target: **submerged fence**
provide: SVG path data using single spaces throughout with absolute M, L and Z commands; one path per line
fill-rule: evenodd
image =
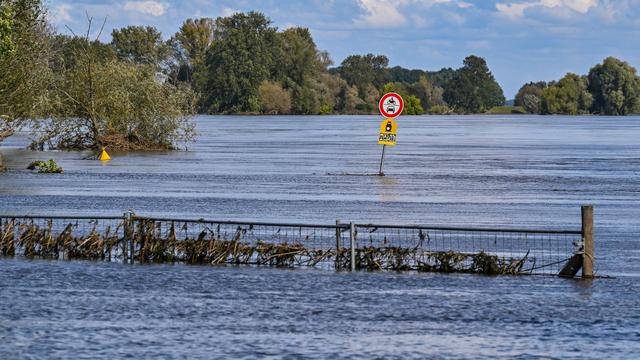
M 535 274 L 558 275 L 569 264 L 575 265 L 584 252 L 584 220 L 582 230 L 487 229 L 342 223 L 338 222 L 332 225 L 221 221 L 143 217 L 126 214 L 122 217 L 7 216 L 0 216 L 0 255 L 66 259 L 86 259 L 146 263 L 231 264 L 266 265 L 285 267 L 310 266 L 343 270 L 386 270 L 499 274 Z M 574 267 L 567 272 L 573 276 L 578 270 Z M 593 260 L 592 254 L 586 259 Z

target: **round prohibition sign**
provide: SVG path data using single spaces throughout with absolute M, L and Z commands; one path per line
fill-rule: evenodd
M 404 106 L 404 102 L 402 98 L 399 94 L 395 93 L 387 93 L 380 99 L 379 104 L 379 110 L 381 114 L 385 117 L 389 118 L 393 118 L 397 117 L 402 113 Z

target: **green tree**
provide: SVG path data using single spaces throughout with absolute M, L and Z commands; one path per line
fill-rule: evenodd
M 445 89 L 444 94 L 444 100 L 458 112 L 473 113 L 481 113 L 495 106 L 504 104 L 505 99 L 501 88 L 495 80 L 483 58 L 472 55 L 465 58 L 463 67 L 457 70 L 454 76 Z
M 548 87 L 543 90 L 541 105 L 541 112 L 544 114 L 559 114 L 574 115 L 588 112 L 592 102 L 592 97 L 587 88 L 587 78 L 584 76 L 580 76 L 572 73 L 568 73 L 556 83 L 550 83 Z
M 382 94 L 392 92 L 398 93 L 403 99 L 404 103 L 404 108 L 402 114 L 407 115 L 420 115 L 425 113 L 421 100 L 417 96 L 413 95 L 408 92 L 408 88 L 405 84 L 401 83 L 386 83 L 382 88 Z
M 291 111 L 291 95 L 285 90 L 278 83 L 265 80 L 260 86 L 258 90 L 258 94 L 262 112 L 266 114 L 274 115 L 283 114 L 289 114 Z
M 388 79 L 386 68 L 388 65 L 388 58 L 383 55 L 378 55 L 368 54 L 366 55 L 352 55 L 347 57 L 336 70 L 339 75 L 351 86 L 357 87 L 360 98 L 365 99 L 368 93 L 368 88 L 370 84 L 379 89 Z
M 419 98 L 413 95 L 408 96 L 403 98 L 404 102 L 404 108 L 402 114 L 407 115 L 420 115 L 425 113 L 424 109 Z
M 191 90 L 156 80 L 156 67 L 151 64 L 139 64 L 131 61 L 103 60 L 100 46 L 96 46 L 85 37 L 84 41 L 75 41 L 66 56 L 74 61 L 58 67 L 47 101 L 47 119 L 33 123 L 34 134 L 40 135 L 31 146 L 42 148 L 46 142 L 51 148 L 68 149 L 97 149 L 103 146 L 119 149 L 162 149 L 173 148 L 194 137 L 194 128 L 189 119 L 193 112 L 195 99 Z M 91 22 L 87 34 L 91 31 Z
M 429 108 L 436 105 L 444 105 L 445 103 L 443 99 L 443 89 L 437 86 L 434 86 L 425 75 L 419 77 L 418 81 L 409 85 L 408 91 L 416 96 L 420 99 L 421 103 L 425 108 Z
M 546 82 L 531 82 L 522 86 L 517 93 L 515 98 L 514 105 L 523 107 L 527 112 L 536 114 L 540 113 L 540 105 L 543 91 L 547 86 Z
M 281 57 L 275 70 L 276 76 L 284 79 L 284 84 L 292 92 L 292 109 L 295 114 L 317 114 L 321 105 L 320 96 L 322 85 L 318 79 L 320 74 L 324 72 L 330 63 L 329 57 L 324 52 L 319 52 L 308 29 L 304 28 L 292 27 L 278 34 L 280 39 L 279 43 L 282 48 L 280 53 Z
M 170 48 L 162 39 L 162 35 L 155 27 L 149 26 L 128 26 L 120 29 L 114 29 L 111 34 L 112 38 L 111 44 L 114 47 L 119 58 L 141 64 L 146 64 L 160 67 L 169 56 L 170 52 Z
M 206 52 L 213 42 L 215 38 L 215 20 L 206 17 L 197 19 L 187 19 L 170 41 L 173 45 L 176 62 L 174 71 L 175 73 L 173 77 L 180 81 L 186 81 L 194 84 L 193 75 L 204 63 Z
M 588 76 L 589 82 L 589 90 L 593 96 L 593 102 L 592 111 L 596 113 L 611 115 L 624 115 L 640 112 L 640 79 L 636 74 L 636 69 L 631 66 L 627 63 L 612 57 L 608 57 L 602 63 L 595 66 L 591 69 Z
M 103 43 L 97 40 L 93 41 L 89 41 L 86 37 L 76 36 L 72 36 L 56 34 L 51 37 L 51 46 L 52 50 L 50 58 L 50 64 L 51 68 L 54 73 L 61 73 L 77 66 L 83 57 L 86 56 L 85 52 L 90 50 L 95 56 L 96 61 L 102 63 L 117 60 L 117 55 L 113 47 L 108 44 Z
M 0 141 L 6 137 L 10 136 L 21 123 L 27 119 L 37 117 L 42 114 L 42 104 L 50 79 L 48 60 L 50 51 L 49 28 L 46 19 L 46 12 L 39 0 L 5 0 L 0 3 L 0 45 L 3 49 L 0 54 Z
M 12 33 L 14 21 L 13 20 L 13 9 L 9 6 L 9 2 L 5 3 L 1 3 L 0 6 L 0 56 L 4 57 L 13 55 L 15 51 L 15 44 L 12 38 Z
M 269 80 L 277 65 L 277 60 L 282 57 L 278 53 L 281 49 L 275 28 L 271 26 L 271 21 L 261 13 L 251 12 L 247 13 L 237 13 L 230 17 L 216 19 L 215 40 L 207 52 L 202 76 L 203 82 L 199 87 L 202 94 L 201 110 L 211 113 L 260 112 L 260 105 L 258 97 L 258 88 L 263 81 Z

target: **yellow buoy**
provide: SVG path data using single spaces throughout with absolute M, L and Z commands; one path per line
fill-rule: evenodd
M 103 148 L 99 158 L 100 161 L 107 161 L 111 160 L 110 156 L 108 154 L 105 149 L 106 148 Z

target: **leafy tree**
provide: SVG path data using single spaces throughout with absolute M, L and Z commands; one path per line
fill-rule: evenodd
M 271 27 L 271 21 L 261 13 L 250 12 L 246 14 L 237 13 L 230 17 L 216 19 L 216 26 L 214 35 L 216 39 L 207 52 L 202 77 L 204 82 L 199 86 L 202 94 L 201 110 L 211 113 L 218 113 L 255 112 L 261 110 L 258 98 L 258 88 L 264 80 L 268 80 L 278 64 L 280 47 L 275 27 Z
M 492 107 L 504 104 L 505 99 L 501 88 L 492 75 L 484 59 L 476 56 L 471 55 L 465 58 L 463 67 L 457 70 L 453 78 L 445 88 L 444 95 L 445 101 L 457 111 L 468 113 L 479 113 L 484 112 Z
M 373 84 L 377 88 L 381 87 L 387 80 L 386 68 L 388 65 L 388 58 L 383 55 L 378 55 L 369 54 L 365 55 L 353 55 L 346 57 L 337 70 L 338 74 L 351 86 L 356 86 L 358 90 L 359 95 L 363 100 L 367 96 L 369 84 Z
M 292 80 L 298 84 L 304 84 L 308 78 L 317 76 L 320 72 L 325 71 L 327 64 L 321 61 L 321 56 L 311 35 L 307 28 L 294 27 L 286 30 L 278 34 L 281 39 L 282 51 L 283 57 L 281 62 L 278 66 L 278 70 L 282 72 L 284 76 Z
M 593 97 L 593 103 L 592 110 L 596 113 L 611 115 L 625 115 L 638 112 L 640 111 L 640 79 L 636 74 L 636 69 L 631 66 L 627 63 L 612 57 L 608 57 L 602 63 L 595 66 L 591 69 L 588 76 L 589 82 L 589 89 Z
M 266 114 L 278 115 L 279 114 L 287 114 L 291 112 L 291 95 L 277 83 L 270 81 L 263 81 L 258 90 L 259 98 L 262 112 Z
M 444 105 L 445 103 L 443 99 L 443 89 L 437 86 L 434 86 L 428 79 L 426 75 L 422 75 L 418 80 L 418 81 L 410 85 L 408 91 L 416 96 L 420 99 L 421 103 L 424 107 L 428 108 L 435 105 Z
M 548 87 L 543 90 L 541 105 L 541 112 L 544 114 L 559 114 L 574 115 L 583 113 L 587 113 L 592 103 L 592 97 L 587 88 L 587 78 L 584 76 L 580 76 L 572 73 L 568 73 L 556 83 L 550 83 Z
M 404 102 L 404 108 L 402 114 L 407 115 L 420 115 L 425 112 L 420 99 L 416 96 L 412 95 L 408 92 L 408 88 L 405 84 L 401 83 L 386 83 L 382 89 L 382 93 L 396 92 L 403 98 Z
M 90 42 L 86 37 L 76 36 L 72 36 L 56 34 L 51 39 L 51 46 L 53 50 L 50 59 L 50 65 L 54 73 L 61 73 L 79 65 L 82 57 L 86 56 L 85 52 L 90 48 L 92 53 L 95 54 L 95 61 L 102 63 L 113 61 L 118 59 L 117 55 L 113 47 L 109 45 L 96 40 Z
M 170 53 L 170 49 L 168 45 L 162 41 L 162 35 L 155 27 L 149 26 L 129 26 L 119 29 L 114 29 L 111 34 L 112 38 L 111 43 L 120 59 L 127 60 L 140 64 L 146 64 L 160 67 L 164 61 L 166 61 Z
M 0 52 L 0 108 L 0 141 L 6 137 L 10 136 L 24 120 L 40 116 L 42 111 L 42 104 L 50 79 L 50 73 L 48 65 L 48 58 L 50 51 L 49 33 L 45 10 L 39 0 L 5 0 L 0 3 L 0 47 L 4 50 Z
M 75 41 L 67 56 L 74 61 L 70 66 L 60 66 L 56 72 L 52 88 L 49 94 L 47 105 L 49 119 L 36 122 L 33 127 L 40 136 L 32 145 L 38 148 L 43 148 L 45 143 L 53 148 L 68 149 L 97 149 L 103 146 L 120 149 L 164 149 L 176 147 L 179 143 L 191 140 L 194 135 L 194 129 L 189 120 L 193 112 L 194 98 L 192 91 L 157 81 L 155 65 L 149 64 L 139 64 L 131 61 L 105 60 L 101 58 L 101 47 L 97 46 L 86 37 L 81 41 Z M 90 19 L 87 34 L 90 33 L 91 25 Z
M 197 19 L 187 19 L 170 41 L 173 45 L 176 61 L 173 77 L 180 81 L 187 81 L 194 85 L 193 75 L 204 63 L 206 52 L 213 42 L 215 38 L 215 20 L 206 17 Z
M 393 82 L 414 83 L 418 82 L 422 78 L 426 78 L 427 72 L 417 69 L 406 69 L 399 66 L 397 66 L 387 69 L 389 81 Z
M 456 70 L 449 68 L 444 68 L 440 70 L 433 72 L 427 72 L 427 77 L 429 78 L 433 85 L 444 89 L 448 87 L 450 82 L 453 80 L 456 74 Z
M 404 105 L 403 114 L 408 115 L 419 115 L 424 114 L 424 110 L 422 106 L 421 102 L 419 98 L 413 95 L 409 95 L 409 96 L 403 98 L 405 104 Z
M 543 91 L 547 86 L 546 82 L 531 82 L 522 86 L 517 93 L 515 98 L 514 105 L 523 107 L 527 112 L 536 114 L 540 112 L 540 107 L 541 99 Z
M 452 110 L 445 104 L 443 105 L 434 105 L 427 110 L 427 113 L 434 115 L 447 115 L 452 114 Z
M 3 57 L 12 55 L 15 51 L 15 44 L 12 38 L 12 31 L 14 22 L 13 19 L 13 9 L 10 7 L 8 1 L 5 5 L 5 3 L 0 4 L 0 56 L 4 56 Z
M 294 113 L 301 114 L 317 114 L 320 106 L 319 91 L 322 87 L 318 80 L 319 75 L 325 71 L 330 62 L 329 56 L 322 52 L 319 52 L 308 29 L 304 28 L 294 27 L 286 30 L 278 34 L 282 48 L 281 54 L 283 55 L 276 68 L 275 73 L 282 77 L 287 88 L 291 90 L 292 96 L 292 109 Z

